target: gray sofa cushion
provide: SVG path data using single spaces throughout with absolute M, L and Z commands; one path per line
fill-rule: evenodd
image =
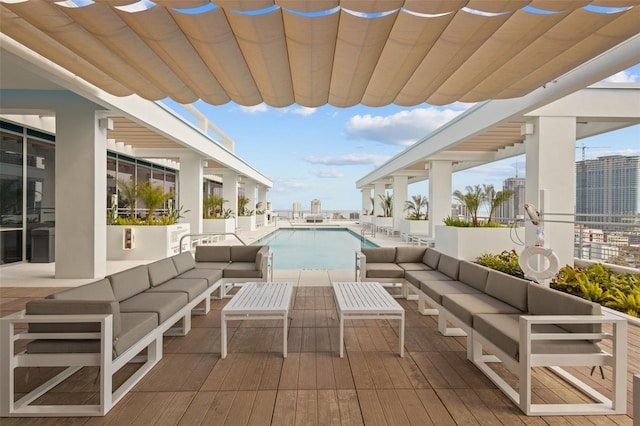
M 459 265 L 460 261 L 452 256 L 441 254 L 438 262 L 438 266 L 437 270 L 442 273 L 448 276 L 454 280 L 458 280 L 459 274 Z
M 395 261 L 395 257 L 396 247 L 369 247 L 367 248 L 362 248 L 361 251 L 366 257 L 367 266 L 370 263 L 392 263 Z
M 420 289 L 435 302 L 442 306 L 442 296 L 446 294 L 481 294 L 481 292 L 475 288 L 459 281 L 420 281 Z
M 421 263 L 426 251 L 426 247 L 416 246 L 397 246 L 396 249 L 395 259 L 394 262 L 399 264 L 402 263 Z
M 114 344 L 114 350 L 117 356 L 123 354 L 126 350 L 132 346 L 158 326 L 158 321 L 156 313 L 146 312 L 141 312 L 139 313 L 122 313 L 122 332 Z
M 527 300 L 528 287 L 531 282 L 495 270 L 491 270 L 487 278 L 486 293 L 516 308 L 521 311 L 526 312 L 528 307 Z
M 194 279 L 205 279 L 209 287 L 213 285 L 220 280 L 224 276 L 221 269 L 198 268 L 196 269 L 191 269 L 184 272 L 177 276 L 177 278 Z
M 401 267 L 394 263 L 371 263 L 367 261 L 366 272 L 366 278 L 404 278 L 404 271 Z
M 206 269 L 219 270 L 221 271 L 226 268 L 232 264 L 229 262 L 197 262 L 196 265 L 196 269 Z
M 63 315 L 76 314 L 80 315 L 85 314 L 113 314 L 113 334 L 114 338 L 120 334 L 121 330 L 121 319 L 119 305 L 117 301 L 113 300 L 93 300 L 81 299 L 77 300 L 60 298 L 61 299 L 35 299 L 26 303 L 25 310 L 27 315 Z M 29 332 L 40 333 L 71 332 L 100 332 L 100 323 L 29 323 Z
M 223 270 L 223 278 L 264 278 L 261 271 L 256 269 L 255 262 L 232 262 L 228 267 Z
M 51 294 L 46 297 L 48 299 L 95 300 L 104 300 L 111 301 L 116 299 L 108 279 L 104 278 L 95 282 L 75 287 Z
M 479 314 L 517 314 L 522 312 L 510 305 L 486 294 L 446 294 L 442 296 L 442 306 L 459 319 L 469 326 L 473 326 L 473 316 Z
M 262 247 L 263 246 L 231 246 L 230 251 L 230 260 L 233 262 L 251 262 L 255 263 L 257 254 Z
M 188 300 L 192 301 L 204 292 L 208 286 L 207 281 L 203 279 L 174 278 L 160 285 L 147 290 L 147 293 L 154 292 L 170 292 L 168 293 L 177 292 L 185 292 L 188 296 Z
M 195 262 L 231 262 L 231 251 L 230 246 L 196 246 L 195 257 Z
M 179 275 L 189 270 L 193 269 L 196 265 L 195 260 L 191 252 L 187 251 L 171 257 L 171 258 Z
M 528 310 L 530 314 L 535 315 L 601 315 L 601 305 L 552 289 L 531 282 L 528 287 Z M 595 325 L 563 324 L 561 327 L 571 332 L 585 333 L 600 332 L 601 328 L 600 325 Z
M 400 266 L 403 270 L 408 271 L 416 271 L 427 270 L 431 270 L 431 268 L 425 264 L 421 262 L 417 262 L 419 263 L 399 263 L 398 266 Z
M 485 292 L 487 279 L 489 273 L 489 269 L 475 263 L 464 261 L 460 261 L 459 270 L 459 276 L 458 280 L 482 292 Z
M 433 270 L 415 271 L 409 271 L 409 270 L 405 272 L 405 279 L 416 287 L 420 287 L 421 282 L 434 281 L 448 281 L 452 280 L 451 278 L 438 271 Z
M 473 327 L 482 335 L 489 340 L 508 355 L 517 360 L 519 359 L 519 319 L 520 315 L 506 314 L 479 314 L 474 316 Z M 600 348 L 594 343 L 583 340 L 537 340 L 532 342 L 531 352 L 535 354 L 600 353 Z M 566 330 L 552 324 L 533 324 L 532 331 L 538 333 L 566 333 Z
M 165 258 L 149 264 L 147 265 L 148 269 L 150 283 L 152 287 L 157 286 L 176 277 L 178 273 L 171 258 Z
M 120 302 L 120 309 L 122 313 L 129 312 L 150 312 L 158 314 L 158 323 L 161 324 L 171 316 L 187 305 L 188 301 L 187 293 L 181 292 L 170 293 L 160 292 L 144 292 L 124 301 Z
M 142 265 L 124 271 L 113 274 L 108 277 L 112 287 L 116 300 L 121 302 L 134 296 L 150 288 L 148 269 L 146 265 Z
M 427 248 L 425 254 L 424 254 L 422 262 L 428 266 L 432 269 L 437 269 L 438 263 L 440 258 L 441 252 L 431 248 Z

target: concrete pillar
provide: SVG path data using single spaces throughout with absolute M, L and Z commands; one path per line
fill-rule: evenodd
M 376 216 L 383 213 L 383 211 L 380 205 L 381 201 L 382 201 L 381 197 L 383 197 L 385 193 L 386 185 L 384 182 L 375 182 L 374 187 L 374 201 L 373 206 L 374 204 L 372 215 Z
M 258 195 L 257 202 L 262 204 L 260 210 L 266 211 L 268 209 L 267 196 L 267 188 L 261 185 L 258 185 Z M 266 225 L 267 216 L 265 214 L 257 217 L 256 220 L 259 225 Z
M 451 215 L 452 185 L 452 165 L 451 161 L 431 161 L 429 164 L 429 217 L 429 234 L 431 237 L 435 236 L 435 225 L 444 225 L 443 221 L 446 217 Z
M 400 230 L 401 222 L 406 216 L 404 206 L 408 198 L 408 177 L 406 176 L 395 175 L 393 178 L 393 228 L 396 232 Z
M 185 152 L 180 155 L 179 190 L 178 195 L 179 199 L 176 208 L 183 207 L 185 212 L 183 221 L 190 224 L 190 233 L 195 234 L 202 233 L 203 207 L 203 183 L 204 179 L 203 166 L 203 157 L 193 152 Z
M 251 211 L 251 210 L 255 211 L 256 207 L 256 182 L 252 180 L 247 179 L 244 186 L 245 190 L 245 195 L 249 200 L 247 205 L 247 209 Z
M 56 196 L 55 205 L 55 278 L 100 278 L 106 276 L 106 214 L 107 210 L 106 197 L 106 128 L 98 124 L 102 113 L 96 111 L 96 106 L 79 99 L 70 99 L 56 110 L 55 189 Z
M 361 206 L 362 204 L 361 210 L 364 215 L 364 212 L 371 213 L 372 206 L 371 199 L 371 186 L 366 186 L 361 189 L 362 198 L 361 199 Z
M 574 214 L 575 210 L 576 184 L 575 169 L 576 117 L 538 117 L 534 123 L 533 134 L 527 135 L 525 142 L 526 164 L 525 202 L 537 207 L 544 215 L 544 219 L 571 222 L 574 218 L 570 216 L 553 214 Z M 552 248 L 559 259 L 560 266 L 568 264 L 573 266 L 574 252 L 573 244 L 574 238 L 573 223 L 544 223 L 545 247 Z M 536 245 L 536 226 L 527 221 L 526 225 L 525 246 Z
M 233 216 L 237 217 L 238 213 L 238 206 L 237 202 L 238 196 L 238 176 L 236 172 L 231 170 L 222 172 L 223 180 L 223 199 L 227 201 L 223 205 L 223 209 L 231 209 L 233 212 Z

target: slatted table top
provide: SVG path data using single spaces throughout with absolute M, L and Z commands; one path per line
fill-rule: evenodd
M 403 312 L 403 309 L 397 302 L 384 288 L 380 283 L 370 282 L 334 282 L 332 284 L 339 309 L 343 312 L 360 313 L 396 313 Z
M 223 309 L 224 313 L 233 313 L 252 312 L 250 313 L 262 312 L 266 313 L 284 311 L 288 310 L 291 304 L 293 288 L 293 283 L 287 282 L 252 282 L 244 284 L 238 292 Z

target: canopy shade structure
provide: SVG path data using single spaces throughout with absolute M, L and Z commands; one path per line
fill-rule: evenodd
M 432 104 L 437 105 L 521 97 L 640 33 L 640 0 L 214 0 L 161 0 L 141 2 L 130 0 L 23 1 L 7 0 L 0 3 L 1 32 L 110 94 L 120 96 L 135 94 L 150 100 L 169 98 L 186 105 L 199 99 L 216 106 L 230 101 L 247 106 L 263 103 L 280 108 L 296 103 L 311 108 L 328 104 L 343 108 L 359 104 L 371 106 Z M 606 76 L 593 76 L 593 83 Z

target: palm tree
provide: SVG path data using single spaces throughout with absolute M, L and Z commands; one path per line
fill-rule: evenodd
M 223 204 L 228 200 L 224 200 L 222 197 L 216 196 L 209 196 L 203 200 L 204 214 L 206 216 L 213 216 L 215 217 L 222 216 L 223 208 Z
M 241 216 L 249 216 L 253 215 L 254 211 L 255 210 L 249 210 L 247 207 L 248 203 L 249 205 L 250 200 L 248 197 L 244 196 L 238 196 L 238 215 Z
M 466 193 L 463 194 L 462 192 L 458 190 L 454 191 L 453 195 L 455 199 L 465 206 L 471 218 L 472 226 L 478 226 L 478 210 L 484 199 L 484 192 L 481 185 L 475 185 L 473 186 L 466 186 Z
M 426 211 L 424 216 L 425 220 L 428 220 L 428 203 L 427 196 L 417 195 L 412 195 L 412 200 L 405 201 L 405 209 L 408 213 L 408 217 L 417 220 L 421 219 L 422 215 L 422 211 L 423 207 L 426 207 Z
M 116 181 L 120 194 L 128 205 L 130 213 L 130 219 L 133 220 L 135 219 L 135 213 L 136 203 L 139 197 L 140 187 L 132 176 L 129 180 L 116 179 Z
M 492 222 L 492 218 L 495 211 L 501 204 L 509 199 L 514 194 L 514 190 L 508 190 L 508 189 L 496 192 L 494 187 L 490 184 L 491 185 L 483 185 L 484 198 L 489 208 L 488 224 Z
M 150 224 L 153 219 L 153 215 L 156 209 L 160 207 L 169 199 L 173 197 L 173 193 L 165 193 L 163 188 L 158 186 L 154 186 L 149 182 L 145 182 L 139 185 L 139 200 L 145 204 L 148 209 L 146 221 Z
M 393 204 L 393 198 L 391 194 L 387 193 L 383 194 L 379 194 L 380 200 L 381 198 L 380 206 L 382 207 L 383 217 L 390 217 L 392 216 Z

